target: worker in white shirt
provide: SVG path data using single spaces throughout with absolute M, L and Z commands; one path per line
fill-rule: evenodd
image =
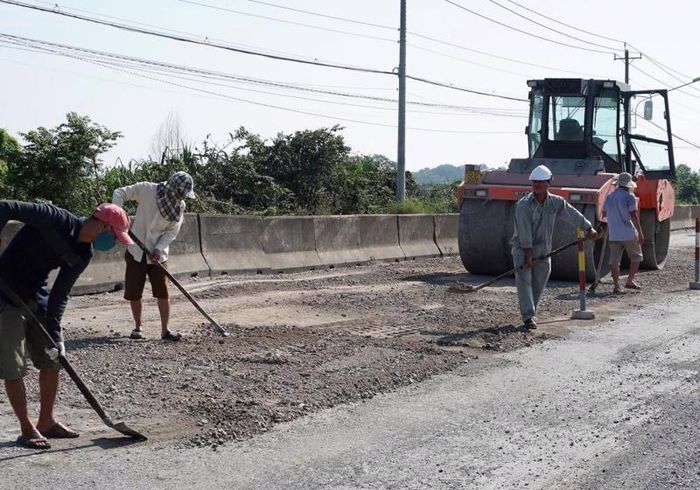
M 170 308 L 166 274 L 156 262 L 165 268 L 167 264 L 169 245 L 176 237 L 180 229 L 184 218 L 185 205 L 184 198 L 195 198 L 193 189 L 194 185 L 192 177 L 185 172 L 180 171 L 172 175 L 167 182 L 156 183 L 148 182 L 140 182 L 133 185 L 119 188 L 114 191 L 112 200 L 115 205 L 122 206 L 127 201 L 134 201 L 138 203 L 137 209 L 131 230 L 153 255 L 146 257 L 137 244 L 127 247 L 124 298 L 130 302 L 135 325 L 130 337 L 134 339 L 142 339 L 142 298 L 147 275 L 152 288 L 152 294 L 157 300 L 161 321 L 161 338 L 165 340 L 177 341 L 182 338 L 181 334 L 170 331 L 168 327 Z

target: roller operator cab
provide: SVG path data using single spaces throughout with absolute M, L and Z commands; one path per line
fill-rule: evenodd
M 642 268 L 657 269 L 663 267 L 669 250 L 670 220 L 674 210 L 674 191 L 667 179 L 675 178 L 675 171 L 667 90 L 632 91 L 626 84 L 610 80 L 545 79 L 528 81 L 530 108 L 527 133 L 529 158 L 511 159 L 507 170 L 481 170 L 479 166 L 466 165 L 464 179 L 457 192 L 459 211 L 459 246 L 462 262 L 468 271 L 475 274 L 499 274 L 513 267 L 510 251 L 516 201 L 530 192 L 529 172 L 539 165 L 545 164 L 553 173 L 551 193 L 562 196 L 580 211 L 599 229 L 606 227 L 602 214 L 605 197 L 616 188 L 612 182 L 619 172 L 628 172 L 635 176 L 641 223 L 645 237 Z M 552 258 L 552 278 L 574 280 L 578 278 L 577 248 L 571 248 Z M 607 272 L 607 247 L 599 240 L 586 245 L 586 270 L 589 281 L 594 278 L 596 265 L 602 260 L 603 272 Z M 557 221 L 552 246 L 564 245 L 575 239 L 575 228 L 564 221 Z

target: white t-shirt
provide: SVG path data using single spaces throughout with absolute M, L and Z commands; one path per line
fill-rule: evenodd
M 122 206 L 125 201 L 136 201 L 138 205 L 136 215 L 131 224 L 131 230 L 144 244 L 149 251 L 157 249 L 161 252 L 160 259 L 161 264 L 168 259 L 169 245 L 176 237 L 181 227 L 184 217 L 184 209 L 178 221 L 170 221 L 163 217 L 158 209 L 157 200 L 157 184 L 149 182 L 140 182 L 133 185 L 119 188 L 114 191 L 112 201 L 115 205 Z M 137 244 L 128 246 L 128 250 L 137 262 L 141 262 L 144 253 Z

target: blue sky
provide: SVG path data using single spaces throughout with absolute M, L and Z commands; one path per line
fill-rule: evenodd
M 379 153 L 396 158 L 395 105 L 250 85 L 221 86 L 151 74 L 133 68 L 120 71 L 78 60 L 9 48 L 0 42 L 0 126 L 14 134 L 41 126 L 57 126 L 73 110 L 125 135 L 104 160 L 108 164 L 148 156 L 156 131 L 170 113 L 177 114 L 186 139 L 197 144 L 209 133 L 215 141 L 226 142 L 227 134 L 241 126 L 269 138 L 277 133 L 341 124 L 348 143 L 356 153 Z M 608 54 L 576 49 L 536 39 L 495 24 L 440 0 L 408 0 L 408 74 L 495 94 L 526 98 L 528 78 L 568 76 L 623 78 L 623 64 Z M 176 0 L 69 1 L 57 3 L 60 10 L 94 16 L 119 18 L 130 24 L 140 23 L 258 50 L 389 71 L 398 64 L 398 32 L 295 12 L 248 0 L 191 0 L 197 3 L 375 37 L 371 39 L 272 21 Z M 0 3 L 0 33 L 65 44 L 243 76 L 365 96 L 396 98 L 397 78 L 271 60 L 137 34 Z M 585 1 L 519 0 L 520 4 L 581 29 L 626 41 L 673 71 L 669 74 L 647 57 L 634 62 L 630 80 L 635 89 L 671 87 L 700 75 L 700 62 L 687 47 L 697 46 L 698 2 L 674 0 L 664 2 L 592 0 Z M 498 165 L 526 155 L 525 118 L 513 117 L 525 112 L 526 104 L 446 89 L 408 81 L 409 101 L 483 108 L 478 113 L 413 106 L 406 119 L 410 129 L 407 138 L 407 168 L 413 170 L 445 163 L 484 163 Z M 398 26 L 399 0 L 270 0 L 269 3 L 383 25 Z M 670 93 L 674 132 L 700 145 L 700 82 L 693 87 Z M 607 50 L 570 39 L 511 14 L 490 0 L 454 0 L 475 11 L 526 32 L 591 49 Z M 497 2 L 553 28 L 597 44 L 622 49 L 620 44 L 549 22 L 507 0 Z M 677 161 L 700 168 L 700 150 L 677 140 Z M 232 97 L 320 115 L 301 114 L 230 99 Z M 373 107 L 331 104 L 289 97 L 291 95 Z M 414 34 L 433 37 L 463 48 L 434 43 Z M 206 94 L 173 84 L 185 85 L 221 95 Z M 52 6 L 54 2 L 26 1 L 35 5 Z M 478 54 L 465 48 L 491 54 Z

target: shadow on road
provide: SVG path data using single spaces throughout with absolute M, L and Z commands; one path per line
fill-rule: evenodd
M 450 286 L 459 283 L 467 284 L 475 286 L 486 282 L 494 277 L 492 276 L 478 275 L 474 275 L 467 273 L 433 273 L 429 274 L 422 274 L 403 277 L 402 280 L 412 282 L 421 282 L 432 285 L 441 286 Z M 514 281 L 512 277 L 507 277 L 489 286 L 494 287 L 514 286 Z
M 44 450 L 24 449 L 15 441 L 8 441 L 0 442 L 0 450 L 4 449 L 17 448 L 23 452 L 19 454 L 4 457 L 0 457 L 0 464 L 8 461 L 42 455 L 61 454 L 91 448 L 98 447 L 104 450 L 126 447 L 141 442 L 129 437 L 100 437 L 92 439 L 90 443 L 62 448 L 52 447 L 52 449 Z M 52 440 L 54 446 L 61 443 L 60 441 Z
M 66 349 L 79 349 L 87 347 L 122 345 L 127 342 L 135 342 L 126 335 L 117 337 L 111 336 L 105 336 L 81 338 L 66 341 Z

